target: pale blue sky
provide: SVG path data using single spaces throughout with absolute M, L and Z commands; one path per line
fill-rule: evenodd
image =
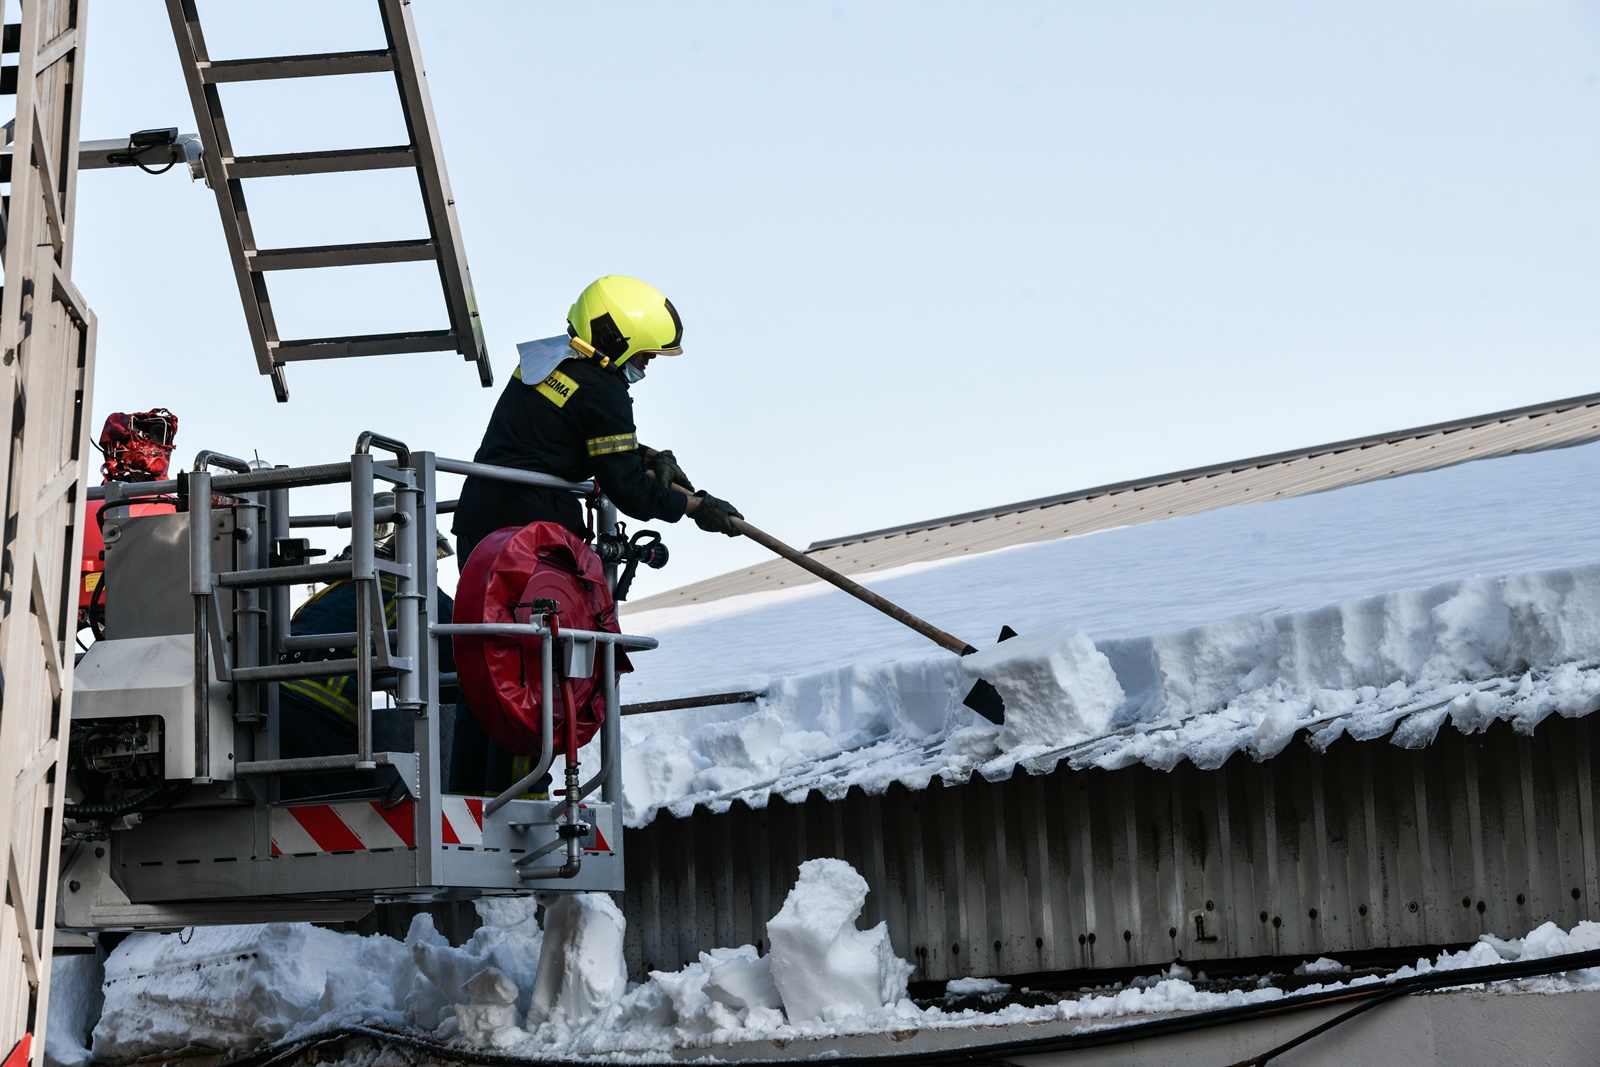
M 470 457 L 520 341 L 559 332 L 574 294 L 599 273 L 633 273 L 669 293 L 685 319 L 685 357 L 658 361 L 634 392 L 643 440 L 676 451 L 690 475 L 793 544 L 1169 470 L 1600 390 L 1600 5 L 1573 2 L 901 3 L 556 5 L 468 0 L 415 0 L 413 6 L 498 384 L 488 392 L 453 354 L 290 367 L 291 403 L 279 406 L 255 368 L 211 193 L 181 176 L 95 171 L 81 177 L 75 278 L 101 320 L 95 416 L 164 404 L 180 415 L 180 459 L 206 448 L 297 464 L 344 456 L 361 429 L 381 430 L 446 455 Z M 83 131 L 93 139 L 151 126 L 195 127 L 160 0 L 103 0 L 91 8 Z M 402 138 L 390 81 L 369 76 L 228 88 L 224 99 L 241 153 L 396 143 Z M 248 187 L 262 246 L 421 236 L 420 208 L 409 177 L 390 174 L 258 181 Z M 271 279 L 284 335 L 444 325 L 425 267 L 404 266 Z M 362 0 L 244 5 L 202 4 L 215 58 L 378 46 L 374 6 Z M 636 583 L 643 595 L 764 558 L 760 548 L 664 526 L 675 564 Z

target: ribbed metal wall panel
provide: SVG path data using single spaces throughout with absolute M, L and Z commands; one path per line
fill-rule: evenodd
M 812 545 L 807 554 L 828 566 L 857 577 L 910 563 L 951 558 L 1243 504 L 1308 494 L 1483 458 L 1571 445 L 1600 438 L 1600 398 L 1598 394 L 1525 409 L 1185 471 L 883 531 Z M 807 583 L 817 579 L 784 561 L 772 561 L 633 602 L 622 609 L 628 614 Z
M 631 977 L 681 966 L 712 946 L 766 945 L 765 921 L 778 911 L 803 859 L 838 856 L 856 866 L 872 887 L 861 925 L 887 920 L 897 954 L 915 964 L 918 981 L 1263 956 L 1314 957 L 1344 951 L 1466 942 L 1486 932 L 1515 937 L 1550 919 L 1564 926 L 1600 917 L 1594 777 L 1600 714 L 1573 720 L 1550 718 L 1529 738 L 1502 724 L 1468 737 L 1446 727 L 1432 746 L 1413 752 L 1382 741 L 1340 740 L 1320 755 L 1299 741 L 1265 764 L 1239 755 L 1219 770 L 1130 768 L 1017 775 L 1008 780 L 826 799 L 658 819 L 628 834 L 627 951 Z

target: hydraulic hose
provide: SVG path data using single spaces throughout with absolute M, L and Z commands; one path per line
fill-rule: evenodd
M 85 804 L 67 804 L 62 807 L 65 817 L 83 820 L 99 820 L 117 818 L 137 812 L 148 815 L 160 813 L 173 805 L 190 791 L 191 782 L 164 782 L 117 802 L 100 802 Z
M 62 809 L 66 817 L 77 819 L 92 819 L 119 818 L 139 810 L 159 795 L 165 788 L 164 784 L 150 787 L 120 801 L 82 804 L 65 804 Z

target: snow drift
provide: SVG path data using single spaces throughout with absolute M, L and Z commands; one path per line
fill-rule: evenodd
M 651 1034 L 656 1045 L 729 1031 L 876 1017 L 901 1009 L 912 967 L 892 954 L 886 924 L 863 932 L 855 927 L 868 892 L 865 880 L 843 860 L 822 859 L 802 864 L 798 880 L 770 925 L 771 953 L 763 958 L 752 946 L 712 951 L 678 973 L 655 972 L 644 985 L 628 992 L 622 946 L 626 920 L 606 894 L 554 894 L 478 901 L 483 926 L 462 947 L 448 945 L 427 914 L 417 915 L 404 941 L 339 933 L 305 924 L 276 924 L 192 929 L 179 934 L 135 934 L 120 943 L 105 963 L 104 1006 L 91 1041 L 95 1060 L 117 1062 L 192 1046 L 237 1052 L 343 1025 L 398 1026 L 471 1047 L 504 1050 L 600 1049 L 611 1047 L 618 1028 Z M 88 1062 L 89 1055 L 65 1028 L 52 1054 L 60 1064 Z M 540 901 L 547 907 L 542 932 L 534 918 Z
M 921 789 L 936 775 L 955 781 L 1069 764 L 1114 767 L 1137 761 L 1168 768 L 1185 759 L 1210 767 L 1240 752 L 1267 758 L 1306 728 L 1321 745 L 1342 734 L 1424 745 L 1446 720 L 1471 730 L 1503 717 L 1528 730 L 1547 713 L 1584 714 L 1594 706 L 1596 564 L 1600 551 L 1600 444 L 1488 460 L 1335 490 L 876 573 L 865 580 L 888 598 L 979 642 L 1007 622 L 1023 635 L 961 661 L 825 585 L 815 584 L 624 616 L 625 629 L 660 637 L 661 651 L 639 656 L 625 696 L 630 701 L 739 690 L 766 691 L 760 705 L 636 716 L 625 721 L 628 826 L 709 805 L 887 789 L 894 782 Z M 963 709 L 968 663 L 1011 697 L 1007 728 L 999 733 Z
M 1173 632 L 1092 642 L 1072 625 L 1037 631 L 960 660 L 946 656 L 840 668 L 776 682 L 753 713 L 678 733 L 635 734 L 627 756 L 629 768 L 649 766 L 652 773 L 625 776 L 628 825 L 645 825 L 659 809 L 682 815 L 700 803 L 720 811 L 736 800 L 759 807 L 774 795 L 797 801 L 813 790 L 835 797 L 854 787 L 880 793 L 894 783 L 923 789 L 936 775 L 950 781 L 1007 777 L 1017 768 L 1046 773 L 1066 758 L 1071 766 L 1121 767 L 1137 762 L 1167 770 L 1184 760 L 1212 769 L 1241 751 L 1261 760 L 1280 753 L 1301 729 L 1320 747 L 1345 734 L 1365 740 L 1386 736 L 1408 748 L 1428 744 L 1446 721 L 1469 733 L 1505 718 L 1527 733 L 1549 714 L 1584 715 L 1600 707 L 1600 563 L 1496 578 L 1477 577 L 1348 600 L 1311 610 L 1240 616 Z M 961 669 L 993 682 L 1008 701 L 1005 726 L 991 726 L 960 705 L 969 680 Z
M 584 1022 L 570 1018 L 522 1027 L 515 1021 L 535 979 L 514 961 L 506 971 L 489 962 L 496 952 L 514 945 L 519 960 L 537 957 L 537 940 L 514 932 L 527 921 L 513 917 L 512 923 L 433 959 L 429 979 L 383 968 L 359 979 L 353 969 L 380 958 L 399 961 L 422 945 L 438 948 L 435 937 L 415 927 L 405 942 L 320 931 L 302 941 L 294 933 L 311 927 L 254 926 L 217 929 L 205 945 L 195 936 L 140 934 L 129 938 L 109 959 L 105 1017 L 95 1031 L 95 1058 L 112 1063 L 185 1047 L 187 1036 L 224 1040 L 211 1046 L 239 1052 L 274 1040 L 267 1033 L 296 1018 L 279 1036 L 305 1035 L 357 1023 L 407 1026 L 463 1048 L 489 1048 L 520 1057 L 664 1057 L 674 1048 L 709 1048 L 755 1040 L 779 1042 L 836 1035 L 1070 1021 L 1099 1024 L 1159 1014 L 1210 1010 L 1279 999 L 1286 994 L 1263 979 L 1257 988 L 1215 992 L 1198 988 L 1193 974 L 1182 966 L 1120 986 L 1065 996 L 1053 1003 L 993 1005 L 1008 991 L 1004 984 L 980 977 L 950 982 L 945 1004 L 922 1008 L 904 998 L 895 960 L 880 974 L 892 981 L 878 992 L 903 994 L 896 999 L 847 1007 L 845 1000 L 831 1000 L 810 1018 L 787 1017 L 774 976 L 780 952 L 761 958 L 752 946 L 713 950 L 679 972 L 660 972 Z M 1392 977 L 1485 966 L 1512 960 L 1532 960 L 1600 949 L 1600 923 L 1582 922 L 1568 932 L 1548 922 L 1520 939 L 1484 934 L 1474 946 L 1402 967 Z M 793 893 L 808 898 L 798 925 L 805 957 L 824 943 L 847 946 L 844 956 L 859 963 L 858 946 L 830 939 L 855 922 L 831 910 L 854 897 L 847 864 L 818 860 L 827 866 L 802 879 Z M 1600 970 L 1590 969 L 1504 983 L 1503 992 L 1553 993 L 1600 990 Z M 1347 966 L 1317 958 L 1294 969 L 1323 980 L 1300 993 L 1369 985 L 1387 980 L 1373 975 L 1350 978 Z M 242 978 L 277 1009 L 266 1026 L 255 1026 L 256 1006 L 236 999 Z M 141 1034 L 139 1010 L 159 1003 L 158 1033 Z M 425 1016 L 444 1007 L 436 1027 L 403 1021 L 417 1008 Z M 807 997 L 826 993 L 827 981 L 802 978 Z M 953 998 L 990 1000 L 986 1010 L 954 1007 Z M 579 906 L 571 914 L 609 923 L 602 910 Z M 827 953 L 823 966 L 835 974 L 846 961 Z M 231 978 L 221 955 L 241 949 Z M 320 974 L 328 990 L 318 997 L 308 992 Z M 344 956 L 345 968 L 329 964 L 330 947 Z M 137 970 L 143 997 L 127 980 Z M 843 966 L 860 978 L 871 973 Z

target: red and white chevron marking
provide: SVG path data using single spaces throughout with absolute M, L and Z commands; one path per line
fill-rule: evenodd
M 298 855 L 415 847 L 415 801 L 408 799 L 387 809 L 377 801 L 347 801 L 335 803 L 291 805 L 274 808 L 270 817 L 272 855 Z M 483 844 L 483 798 L 447 796 L 442 799 L 440 841 L 445 845 L 475 846 Z M 610 808 L 593 809 L 584 804 L 585 821 L 592 823 L 594 831 L 584 843 L 585 852 L 609 852 L 613 849 L 607 838 L 612 829 Z
M 445 796 L 442 803 L 442 840 L 445 844 L 468 845 L 480 845 L 483 840 L 483 809 L 484 803 L 483 799 L 455 796 Z
M 270 824 L 272 856 L 411 847 L 415 845 L 415 804 L 408 799 L 390 808 L 384 808 L 378 801 L 350 801 L 331 804 L 310 804 L 273 808 Z

